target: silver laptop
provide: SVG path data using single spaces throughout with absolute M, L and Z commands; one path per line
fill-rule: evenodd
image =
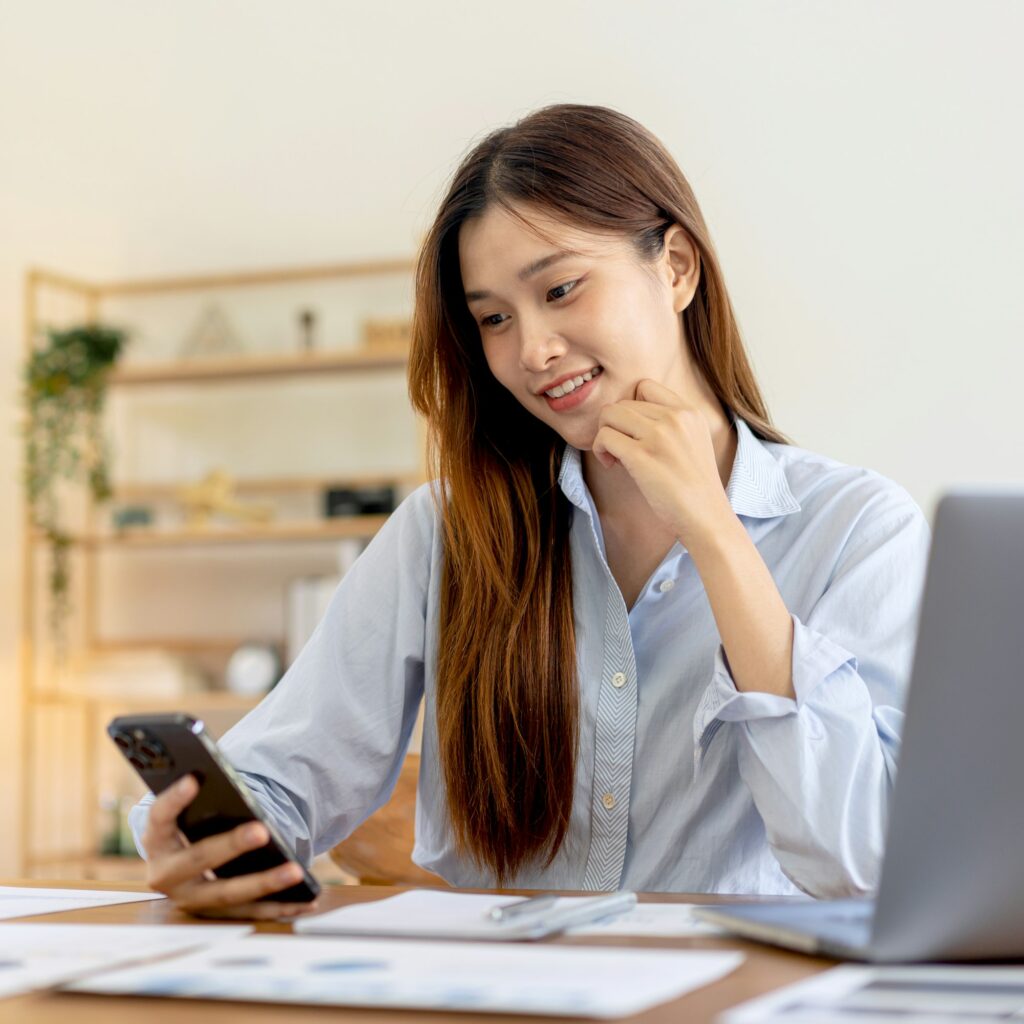
M 757 902 L 700 908 L 699 916 L 741 935 L 808 952 L 876 962 L 1024 958 L 1024 491 L 957 489 L 938 503 L 920 617 L 903 737 L 879 889 L 875 900 Z

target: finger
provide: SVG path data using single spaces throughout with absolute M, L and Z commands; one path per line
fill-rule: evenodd
M 647 378 L 638 382 L 635 392 L 637 400 L 675 408 L 684 408 L 683 400 L 676 392 L 655 380 Z
M 249 822 L 224 833 L 209 837 L 194 844 L 178 848 L 152 860 L 149 867 L 149 884 L 154 888 L 167 892 L 195 879 L 234 859 L 242 853 L 265 846 L 269 840 L 269 834 L 265 826 L 258 822 Z
M 303 872 L 298 864 L 290 863 L 263 872 L 210 882 L 204 881 L 194 881 L 174 891 L 171 898 L 182 908 L 191 912 L 220 910 L 255 903 L 265 897 L 294 885 L 303 879 Z
M 623 399 L 603 407 L 603 409 L 614 409 L 628 410 L 648 421 L 659 422 L 671 413 L 667 406 L 641 400 Z
M 647 416 L 637 408 L 644 403 L 631 402 L 627 404 L 623 402 L 606 405 L 601 410 L 599 416 L 599 426 L 609 426 L 623 434 L 640 440 L 647 432 L 656 420 L 656 416 Z
M 608 426 L 599 428 L 592 446 L 592 451 L 605 468 L 610 468 L 617 461 L 623 461 L 629 454 L 629 446 L 637 444 L 634 439 Z
M 198 793 L 198 783 L 192 775 L 186 775 L 161 793 L 150 806 L 145 830 L 141 839 L 143 847 L 150 858 L 167 851 L 180 849 L 182 845 L 178 830 L 177 819 L 180 814 L 192 801 Z

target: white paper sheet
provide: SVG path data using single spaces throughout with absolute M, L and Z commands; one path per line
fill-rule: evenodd
M 729 952 L 639 950 L 541 945 L 436 943 L 266 935 L 255 935 L 208 950 L 155 964 L 103 974 L 68 986 L 71 991 L 265 1002 L 614 1018 L 635 1014 L 726 975 L 742 961 L 742 954 Z
M 567 934 L 577 936 L 628 936 L 683 937 L 718 936 L 726 934 L 724 929 L 700 920 L 693 916 L 693 904 L 671 903 L 641 903 L 632 910 L 609 920 L 570 929 Z
M 441 938 L 461 940 L 515 940 L 534 937 L 528 934 L 530 923 L 497 925 L 485 916 L 492 908 L 517 902 L 524 898 L 489 894 L 456 893 L 440 890 L 412 890 L 393 897 L 348 906 L 295 920 L 294 931 L 303 934 L 350 935 L 396 938 Z M 722 930 L 693 918 L 691 904 L 642 904 L 634 909 L 599 922 L 570 929 L 566 934 L 616 936 L 692 936 L 725 934 Z M 561 897 L 551 909 L 555 911 L 588 901 L 588 897 Z
M 392 897 L 343 907 L 320 914 L 299 918 L 294 923 L 294 931 L 303 934 L 349 935 L 396 938 L 436 938 L 479 941 L 513 941 L 537 937 L 537 918 L 512 919 L 509 923 L 497 924 L 486 915 L 493 908 L 518 902 L 525 898 L 498 894 L 475 894 L 437 890 L 411 890 Z M 587 902 L 590 897 L 562 897 L 550 909 L 555 910 Z
M 950 1024 L 967 1020 L 974 1024 L 990 1024 L 1022 1019 L 1024 1012 L 1024 968 L 933 965 L 908 967 L 841 966 L 732 1009 L 719 1019 L 725 1024 L 865 1024 Z
M 0 997 L 14 995 L 34 988 L 48 986 L 101 969 L 123 965 L 242 937 L 253 930 L 249 925 L 169 925 L 163 926 L 131 925 L 23 923 L 0 925 Z
M 10 886 L 0 886 L 0 919 L 8 919 L 74 910 L 166 898 L 161 894 L 150 892 L 123 892 L 102 890 L 37 888 Z

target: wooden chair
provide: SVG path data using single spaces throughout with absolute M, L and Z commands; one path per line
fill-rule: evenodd
M 414 842 L 416 793 L 420 762 L 419 754 L 408 754 L 404 762 L 391 799 L 330 852 L 331 859 L 345 874 L 356 879 L 360 884 L 385 885 L 446 886 L 445 882 L 438 876 L 414 864 L 411 858 Z

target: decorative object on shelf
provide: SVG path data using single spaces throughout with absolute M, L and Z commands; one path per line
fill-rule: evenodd
M 273 509 L 267 506 L 247 504 L 238 501 L 235 496 L 236 482 L 224 469 L 215 469 L 197 484 L 178 488 L 177 495 L 185 509 L 187 525 L 194 527 L 205 527 L 212 515 L 219 515 L 250 522 L 267 522 L 273 518 Z
M 350 570 L 359 556 L 365 549 L 368 543 L 365 539 L 355 538 L 347 538 L 338 542 L 335 549 L 337 573 L 342 576 Z
M 242 644 L 233 652 L 228 662 L 225 674 L 225 685 L 230 692 L 238 696 L 255 697 L 265 694 L 276 684 L 281 676 L 281 662 L 276 647 L 272 644 L 252 641 Z
M 286 640 L 285 655 L 289 666 L 293 663 L 326 613 L 330 601 L 334 594 L 341 579 L 341 572 L 332 575 L 299 577 L 289 582 L 286 591 Z
M 363 343 L 364 347 L 372 349 L 393 349 L 411 345 L 412 322 L 407 318 L 396 318 L 378 319 L 365 320 L 362 327 Z
M 108 475 L 108 449 L 102 433 L 102 414 L 109 376 L 125 345 L 124 331 L 89 323 L 66 330 L 48 330 L 48 345 L 31 351 L 25 371 L 25 402 L 28 414 L 25 429 L 25 482 L 33 527 L 44 534 L 50 546 L 51 558 L 49 578 L 51 635 L 59 660 L 67 653 L 65 629 L 70 607 L 69 593 L 70 573 L 69 555 L 70 537 L 61 525 L 58 490 L 61 480 L 87 484 L 96 503 L 105 501 L 112 495 Z
M 179 353 L 182 359 L 186 359 L 232 355 L 243 352 L 244 348 L 226 315 L 219 305 L 212 303 L 205 307 L 196 324 L 183 343 Z
M 206 692 L 209 688 L 209 681 L 196 665 L 186 658 L 156 647 L 130 650 L 114 650 L 77 657 L 58 677 L 57 683 L 60 694 L 73 694 L 85 699 L 118 703 L 129 702 L 143 694 L 149 699 L 180 701 L 188 696 Z
M 302 351 L 310 352 L 315 349 L 315 339 L 314 334 L 317 318 L 316 312 L 311 309 L 302 309 L 299 314 L 299 321 L 301 332 L 301 340 L 300 347 Z
M 346 487 L 330 488 L 325 492 L 324 505 L 324 513 L 327 518 L 359 515 L 386 514 L 393 512 L 396 506 L 395 486 L 391 485 L 380 486 Z
M 292 664 L 326 613 L 329 603 L 343 577 L 351 568 L 366 546 L 363 540 L 356 538 L 348 538 L 338 542 L 336 549 L 337 573 L 327 575 L 302 577 L 292 580 L 288 585 L 286 593 L 286 639 L 285 654 L 288 666 Z
M 112 524 L 115 530 L 120 533 L 133 528 L 147 528 L 153 525 L 154 518 L 152 509 L 148 506 L 136 505 L 123 505 L 112 511 Z

